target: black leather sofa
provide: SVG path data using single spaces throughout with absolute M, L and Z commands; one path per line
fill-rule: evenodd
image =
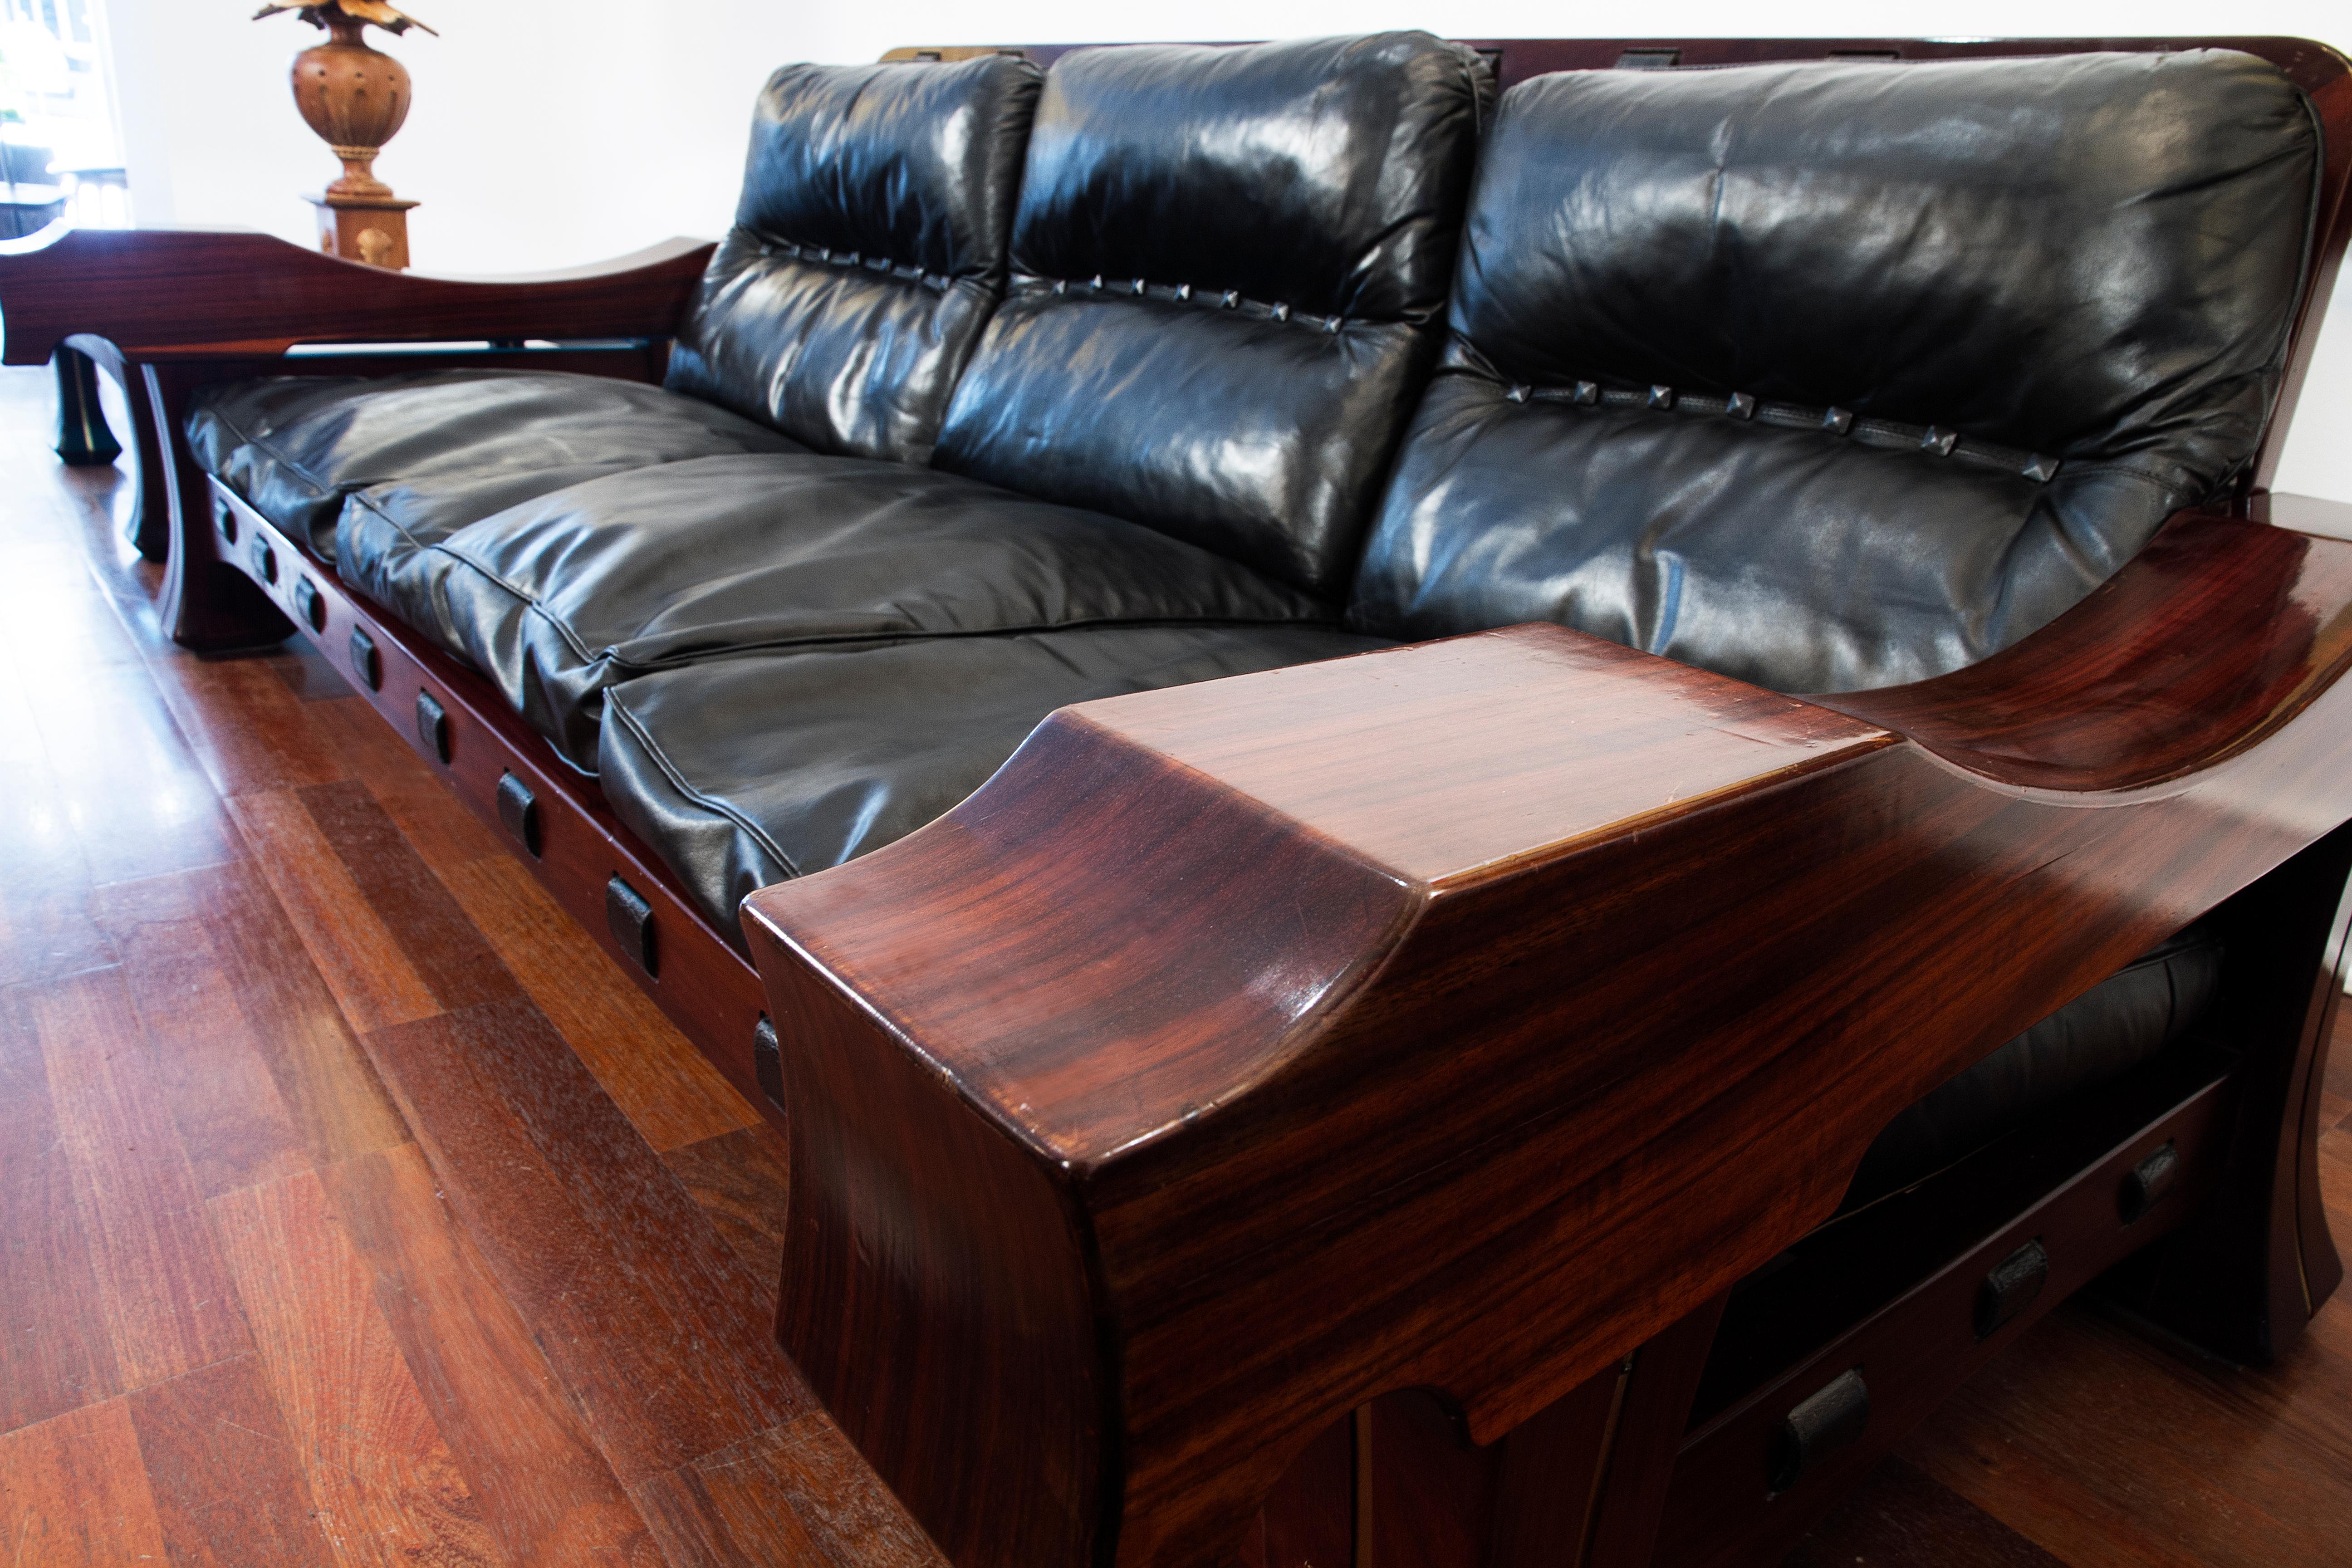
M 2130 558 L 2170 512 L 2219 492 L 2246 468 L 2282 374 L 2319 167 L 2309 110 L 2273 67 L 2229 53 L 1543 76 L 1502 103 L 1475 54 L 1421 35 L 1242 47 L 1089 50 L 1043 72 L 1020 58 L 779 70 L 761 97 L 736 226 L 714 258 L 662 388 L 552 373 L 440 372 L 401 380 L 267 378 L 200 393 L 187 433 L 208 469 L 497 688 L 677 870 L 720 931 L 752 889 L 841 863 L 905 835 L 972 793 L 1051 710 L 1088 700 L 1542 618 L 1795 693 L 1886 686 L 1969 665 L 2049 622 Z M 2185 1037 L 2212 987 L 2213 943 L 2171 942 L 1900 1119 L 1864 1168 L 1864 1187 L 1890 1191 Z
M 517 368 L 226 380 L 195 392 L 184 425 L 194 465 L 423 639 L 473 670 L 576 771 L 739 952 L 744 896 L 891 845 L 973 794 L 1049 713 L 1070 704 L 1540 620 L 1792 695 L 1874 690 L 1966 669 L 2047 626 L 2132 561 L 2173 514 L 2247 490 L 2321 263 L 2322 132 L 2308 97 L 2268 60 L 2221 48 L 1900 63 L 1841 59 L 1696 70 L 1556 71 L 1501 92 L 1480 52 L 1419 33 L 1258 46 L 1080 49 L 1043 68 L 1015 55 L 777 72 L 759 101 L 740 205 L 677 334 L 662 384 Z M 2228 958 L 2223 922 L 2194 923 L 1911 1107 L 1871 1147 L 1840 1212 L 1854 1214 L 2195 1048 Z

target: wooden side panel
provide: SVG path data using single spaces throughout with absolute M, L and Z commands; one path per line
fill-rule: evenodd
M 1094 1235 L 1093 1288 L 1117 1327 L 1120 1557 L 1205 1562 L 1239 1547 L 1263 1497 L 1314 1436 L 1344 1412 L 1400 1386 L 1441 1389 L 1490 1442 L 1721 1291 L 1831 1213 L 1868 1140 L 1900 1108 L 2352 816 L 2352 694 L 2337 679 L 2352 623 L 2352 552 L 2223 520 L 2189 541 L 2218 580 L 2300 608 L 2233 642 L 2194 637 L 2200 595 L 2157 596 L 2202 664 L 2169 684 L 2084 676 L 2071 687 L 2085 736 L 2128 724 L 2167 689 L 2204 718 L 2145 717 L 2182 742 L 2183 778 L 2149 784 L 2080 746 L 2069 792 L 1990 779 L 1877 732 L 1745 707 L 1763 694 L 1654 662 L 1651 716 L 1618 725 L 1619 683 L 1643 684 L 1653 667 L 1552 628 L 1528 628 L 1087 706 L 1052 722 L 980 794 L 930 828 L 846 868 L 754 895 L 780 1022 L 819 984 L 856 996 L 862 1052 L 943 1083 L 1046 1171 L 1071 1169 Z M 973 1215 L 932 1237 L 927 1314 L 985 1288 L 957 1256 Z M 830 1226 L 845 1169 L 795 1163 L 793 1225 Z M 1414 768 L 1363 771 L 1363 754 L 1442 758 L 1465 782 L 1449 812 L 1433 812 Z M 1347 924 L 1328 894 L 1356 873 L 1401 895 L 1397 915 Z M 896 1449 L 877 1465 L 896 1486 L 955 1464 L 944 1429 L 929 1458 Z M 820 1393 L 850 1405 L 898 1373 L 872 1361 Z M 1456 704 L 1423 706 L 1419 660 L 1460 684 Z M 1748 777 L 1716 773 L 1727 733 L 1747 749 Z M 1621 795 L 1632 773 L 1669 804 L 1645 812 Z M 1371 693 L 1400 718 L 1390 732 L 1356 720 Z M 1556 703 L 1591 723 L 1532 723 Z M 2058 700 L 2021 681 L 2020 709 Z M 1690 717 L 1683 751 L 1665 713 Z
M 785 1348 L 835 1420 L 950 1558 L 959 1563 L 1088 1562 L 1097 1547 L 1086 1533 L 1108 1514 L 1102 1491 L 1117 1484 L 1100 1447 L 1115 1419 L 1084 1256 L 1089 1243 L 1068 1195 L 998 1131 L 972 1118 L 948 1084 L 894 1050 L 874 1048 L 871 1018 L 814 977 L 792 977 L 775 994 L 788 1098 L 796 1108 L 791 1139 L 792 1189 L 812 1198 L 794 1209 L 788 1232 L 778 1328 Z M 770 973 L 794 975 L 780 952 L 765 953 Z M 953 1466 L 932 1462 L 944 1441 L 960 1455 Z

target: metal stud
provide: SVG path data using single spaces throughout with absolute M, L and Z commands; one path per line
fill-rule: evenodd
M 1942 431 L 1932 426 L 1924 431 L 1919 440 L 1921 449 L 1934 452 L 1937 456 L 1949 457 L 1956 447 L 1958 438 L 1955 433 Z
M 1757 405 L 1753 396 L 1743 393 L 1734 392 L 1727 399 L 1726 412 L 1730 417 L 1745 421 L 1753 417 Z
M 2021 470 L 2022 475 L 2036 483 L 2047 483 L 2053 478 L 2060 468 L 2060 459 L 2037 454 L 2031 456 Z
M 1132 281 L 1129 291 L 1132 295 L 1139 297 L 1145 294 L 1147 289 L 1147 285 L 1144 279 L 1138 278 Z
M 1097 274 L 1091 279 L 1090 287 L 1093 290 L 1099 291 L 1105 288 L 1105 280 L 1103 275 Z
M 1221 308 L 1229 310 L 1236 308 L 1240 301 L 1240 296 L 1236 290 L 1226 290 L 1221 295 L 1220 301 Z
M 1601 398 L 1601 389 L 1596 382 L 1580 381 L 1574 384 L 1574 401 L 1580 405 L 1591 406 L 1597 405 Z
M 1291 314 L 1291 307 L 1286 303 L 1276 303 L 1272 307 L 1271 319 L 1277 322 L 1287 322 Z
M 1832 406 L 1825 410 L 1822 422 L 1822 428 L 1842 437 L 1851 433 L 1854 416 L 1851 411 Z
M 1192 295 L 1192 287 L 1188 284 L 1180 284 L 1176 286 L 1174 297 L 1180 302 L 1189 302 Z
M 1515 404 L 1527 404 L 1530 395 L 1530 387 L 1519 384 L 1514 384 L 1507 388 L 1506 395 L 1507 400 Z
M 1323 330 L 1328 334 L 1337 334 L 1339 331 L 1342 323 L 1340 316 L 1335 315 L 1326 319 Z
M 1670 410 L 1675 405 L 1676 395 L 1672 387 L 1654 384 L 1647 391 L 1646 405 L 1652 410 Z
M 1058 279 L 1054 282 L 1052 291 L 1056 296 L 1063 296 L 1066 295 L 1068 284 L 1066 279 Z

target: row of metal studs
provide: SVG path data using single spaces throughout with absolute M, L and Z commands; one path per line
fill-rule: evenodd
M 1199 302 L 1226 310 L 1247 306 L 1265 310 L 1267 319 L 1276 322 L 1288 322 L 1295 316 L 1290 304 L 1278 302 L 1267 306 L 1244 298 L 1235 290 L 1197 291 L 1189 284 L 1152 286 L 1143 279 L 1108 281 L 1100 273 L 1086 280 L 1055 279 L 1050 291 L 1057 296 L 1066 296 L 1074 286 L 1093 292 L 1120 294 L 1133 298 L 1156 297 L 1180 303 Z M 1319 318 L 1309 315 L 1297 318 L 1304 323 L 1314 323 L 1325 333 L 1338 333 L 1344 321 L 1340 315 Z M 1154 294 L 1154 287 L 1165 292 Z
M 932 275 L 911 264 L 900 265 L 880 257 L 867 258 L 856 251 L 836 251 L 824 247 L 801 245 L 795 242 L 762 238 L 759 243 L 762 255 L 782 255 L 797 260 L 820 262 L 843 267 L 853 267 L 887 275 L 904 281 L 916 281 L 936 290 L 944 290 L 951 280 L 945 275 Z
M 1876 419 L 1857 421 L 1852 411 L 1834 406 L 1818 409 L 1788 404 L 1761 404 L 1750 395 L 1735 392 L 1723 398 L 1678 393 L 1672 387 L 1654 384 L 1646 390 L 1604 389 L 1596 382 L 1580 381 L 1563 389 L 1538 389 L 1516 384 L 1506 389 L 1507 399 L 1522 405 L 1532 399 L 1589 406 L 1643 407 L 1660 413 L 1683 408 L 1724 415 L 1745 423 L 1760 416 L 1769 423 L 1795 427 L 1818 427 L 1840 437 L 1856 434 L 1891 438 L 1938 457 L 1958 457 L 1974 463 L 2012 470 L 2037 483 L 2048 483 L 2059 470 L 2061 459 L 1979 442 L 1965 442 L 1955 433 L 1932 426 L 1921 427 Z

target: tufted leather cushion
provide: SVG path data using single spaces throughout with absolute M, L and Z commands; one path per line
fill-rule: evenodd
M 372 489 L 383 527 L 362 559 L 394 555 L 523 500 L 598 474 L 684 458 L 731 452 L 798 450 L 795 442 L 740 416 L 645 384 L 590 375 L 476 369 L 374 378 L 282 376 L 199 388 L 193 397 L 185 428 L 194 458 L 275 523 L 323 556 L 337 557 L 338 519 L 350 495 Z M 345 569 L 357 585 L 374 593 L 373 575 Z
M 916 635 L 962 637 L 983 632 L 1135 622 L 1332 623 L 1332 609 L 1223 557 L 1118 520 L 1030 499 L 937 471 L 860 459 L 794 455 L 718 458 L 620 474 L 553 493 L 461 531 L 433 550 L 392 607 L 490 676 L 510 705 L 579 767 L 594 768 L 604 688 L 651 670 L 744 650 Z M 931 668 L 953 689 L 952 656 Z
M 1087 49 L 1061 58 L 1049 74 L 1032 133 L 1012 238 L 1013 287 L 955 394 L 936 459 L 939 466 L 1047 499 L 1128 519 L 1231 556 L 1307 590 L 1339 596 L 1399 429 L 1433 354 L 1488 77 L 1475 55 L 1421 33 L 1234 47 L 1157 47 Z
M 805 651 L 713 661 L 646 676 L 611 689 L 600 757 L 603 793 L 619 818 L 666 859 L 727 940 L 742 947 L 736 906 L 753 889 L 836 865 L 901 837 L 955 805 L 984 782 L 1047 713 L 1066 704 L 1370 650 L 1379 642 L 1324 628 L 1144 626 L 1093 628 L 956 639 L 921 639 L 862 649 Z
M 949 63 L 784 67 L 772 76 L 758 101 L 736 223 L 715 254 L 671 359 L 667 385 L 766 421 L 815 450 L 927 462 L 953 384 L 1004 289 L 1006 233 L 1041 73 L 1025 60 L 992 56 Z
M 1353 625 L 1410 638 L 1545 618 L 1790 692 L 1858 689 L 1928 677 L 1976 661 L 2046 624 L 2130 558 L 2170 511 L 2216 493 L 2249 463 L 2277 387 L 2315 202 L 2318 144 L 2308 105 L 2274 68 L 2244 54 L 2206 51 L 1916 64 L 1820 63 L 1686 71 L 1570 72 L 1533 79 L 1506 95 L 1480 165 L 1449 318 L 1455 337 L 1412 426 L 1357 584 Z

